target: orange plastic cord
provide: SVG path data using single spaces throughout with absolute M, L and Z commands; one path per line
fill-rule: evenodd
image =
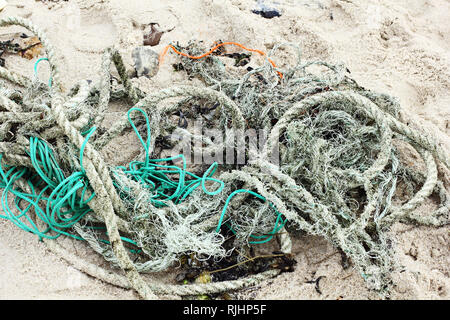
M 161 53 L 159 59 L 160 66 L 163 61 L 164 56 L 166 55 L 169 49 L 171 49 L 176 53 L 185 57 L 187 57 L 191 59 L 197 59 L 195 60 L 201 59 L 211 54 L 220 47 L 226 45 L 235 45 L 247 51 L 255 52 L 263 56 L 267 56 L 266 55 L 263 51 L 255 49 L 247 48 L 241 44 L 234 42 L 225 42 L 217 45 L 210 50 L 210 51 L 199 56 L 192 56 L 188 54 L 179 51 L 172 45 L 167 45 Z M 276 68 L 275 64 L 272 60 L 268 58 L 268 60 L 271 64 L 272 66 Z M 277 72 L 281 79 L 283 76 L 281 72 L 277 71 Z

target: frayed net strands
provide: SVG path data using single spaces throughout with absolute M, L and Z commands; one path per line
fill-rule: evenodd
M 183 86 L 167 88 L 149 95 L 131 84 L 119 53 L 112 49 L 106 50 L 102 61 L 100 82 L 96 85 L 83 80 L 64 96 L 53 48 L 44 34 L 24 18 L 8 18 L 0 21 L 0 26 L 20 25 L 35 33 L 45 47 L 51 70 L 51 87 L 0 68 L 0 77 L 26 89 L 23 95 L 0 85 L 0 137 L 2 204 L 4 216 L 23 229 L 35 233 L 53 250 L 82 271 L 117 286 L 134 289 L 144 299 L 156 299 L 158 294 L 190 295 L 228 291 L 250 286 L 278 274 L 280 270 L 270 270 L 238 280 L 177 286 L 145 281 L 140 273 L 166 270 L 186 254 L 196 254 L 199 259 L 222 259 L 231 253 L 223 246 L 225 239 L 221 231 L 225 229 L 235 234 L 235 247 L 267 242 L 277 235 L 283 252 L 289 253 L 291 249 L 290 233 L 300 230 L 324 237 L 350 257 L 370 288 L 387 296 L 390 284 L 389 273 L 396 267 L 387 233 L 396 221 L 437 226 L 448 224 L 449 201 L 448 180 L 438 180 L 438 163 L 444 177 L 448 175 L 449 155 L 427 134 L 411 128 L 401 120 L 399 104 L 393 98 L 366 90 L 349 78 L 344 67 L 320 62 L 302 63 L 299 52 L 296 66 L 286 70 L 278 69 L 270 58 L 279 47 L 267 55 L 265 64 L 244 74 L 226 68 L 218 56 L 201 55 L 204 51 L 194 43 L 189 45 L 178 67 L 206 83 L 204 87 Z M 246 150 L 246 164 L 240 167 L 214 164 L 197 173 L 188 172 L 184 156 L 157 158 L 157 139 L 170 134 L 175 128 L 169 117 L 178 109 L 188 114 L 199 100 L 211 106 L 206 111 L 214 111 L 207 124 L 223 131 L 228 142 L 228 128 L 265 130 L 269 133 L 263 151 Z M 114 139 L 132 127 L 137 135 L 145 152 L 128 166 L 110 167 L 99 152 Z M 114 266 L 123 269 L 126 277 L 91 264 L 65 250 L 55 239 L 61 235 L 83 240 Z M 408 167 L 399 160 L 398 140 L 417 150 L 426 167 L 426 174 Z M 106 130 L 102 125 L 110 100 L 126 99 L 135 105 Z M 433 193 L 439 195 L 440 203 L 436 212 L 421 215 L 414 210 Z M 410 193 L 410 199 L 396 206 L 395 192 L 401 185 Z M 121 81 L 120 86 L 110 86 L 110 64 L 115 63 Z M 200 148 L 211 150 L 219 148 L 210 141 L 184 130 L 185 134 L 201 140 Z M 274 165 L 269 161 L 279 145 L 280 165 Z M 179 102 L 169 105 L 161 102 L 178 97 Z M 141 136 L 139 128 L 147 128 L 146 137 Z M 172 45 L 174 52 L 180 53 L 182 49 Z M 326 69 L 313 73 L 314 66 Z M 212 178 L 217 168 L 220 175 Z M 171 165 L 176 160 L 183 165 Z

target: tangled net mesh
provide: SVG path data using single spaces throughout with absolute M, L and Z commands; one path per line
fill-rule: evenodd
M 280 239 L 281 251 L 289 254 L 291 247 L 289 235 L 301 230 L 309 234 L 322 236 L 347 255 L 366 281 L 368 287 L 387 296 L 391 284 L 390 273 L 396 268 L 391 241 L 388 236 L 389 228 L 397 221 L 443 227 L 449 223 L 448 154 L 428 135 L 405 124 L 398 101 L 388 95 L 375 93 L 360 86 L 352 79 L 344 66 L 319 62 L 302 62 L 299 47 L 291 44 L 277 46 L 265 57 L 261 68 L 245 68 L 242 59 L 251 59 L 250 55 L 228 55 L 221 49 L 201 60 L 181 57 L 174 68 L 202 81 L 205 85 L 173 87 L 149 94 L 131 85 L 119 53 L 111 48 L 105 51 L 100 70 L 101 76 L 99 83 L 80 82 L 63 96 L 53 49 L 44 34 L 24 18 L 8 18 L 0 21 L 0 26 L 20 25 L 35 33 L 46 49 L 52 76 L 52 87 L 0 68 L 0 76 L 16 86 L 0 83 L 0 137 L 2 204 L 5 214 L 1 216 L 44 239 L 54 239 L 62 235 L 85 241 L 114 266 L 125 271 L 126 277 L 103 270 L 67 253 L 54 241 L 45 241 L 48 246 L 87 273 L 119 286 L 134 288 L 143 298 L 156 298 L 156 294 L 171 293 L 181 295 L 217 292 L 241 288 L 278 274 L 280 270 L 271 270 L 234 281 L 176 286 L 145 282 L 139 273 L 165 271 L 178 262 L 182 256 L 193 254 L 200 260 L 219 260 L 230 255 L 233 249 L 270 241 L 275 235 Z M 242 164 L 203 165 L 187 167 L 188 161 L 181 156 L 163 157 L 164 151 L 171 150 L 184 136 L 200 143 L 187 146 L 191 151 L 206 151 L 212 155 L 227 147 L 236 152 L 243 144 L 232 136 L 231 130 L 261 129 L 267 134 L 262 150 L 246 147 Z M 144 147 L 140 156 L 127 167 L 107 165 L 101 154 L 102 149 L 130 128 L 134 129 Z M 286 45 L 297 51 L 296 65 L 287 69 L 276 68 L 269 58 Z M 108 127 L 102 125 L 109 103 L 116 99 L 135 106 Z M 402 143 L 417 151 L 426 167 L 426 174 L 402 162 L 398 146 Z M 189 125 L 200 115 L 207 128 L 216 128 L 225 138 L 223 143 L 189 130 Z M 440 202 L 433 214 L 415 211 L 432 194 L 437 194 Z M 206 51 L 200 43 L 190 42 L 186 47 L 172 45 L 193 57 Z M 226 246 L 225 230 L 234 235 L 232 248 Z M 113 62 L 121 79 L 113 82 L 110 67 Z M 409 198 L 396 199 L 395 194 L 402 187 Z M 235 66 L 227 64 L 229 57 L 235 58 Z M 217 178 L 212 177 L 218 167 Z M 272 163 L 278 156 L 279 164 Z

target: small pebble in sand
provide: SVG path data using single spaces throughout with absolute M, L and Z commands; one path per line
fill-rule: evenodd
M 253 13 L 260 15 L 265 18 L 270 19 L 274 17 L 279 17 L 282 15 L 281 14 L 276 8 L 268 6 L 264 3 L 264 0 L 258 0 L 257 5 L 257 9 L 252 10 Z
M 153 77 L 157 73 L 158 69 L 159 61 L 159 55 L 155 51 L 150 48 L 146 47 L 138 47 L 133 50 L 132 55 L 136 72 L 137 77 L 145 76 L 149 78 Z
M 151 30 L 145 34 L 144 35 L 144 40 L 143 44 L 147 46 L 154 46 L 158 45 L 162 36 L 164 32 L 162 31 L 160 31 L 155 27 L 156 23 L 151 23 L 150 26 Z

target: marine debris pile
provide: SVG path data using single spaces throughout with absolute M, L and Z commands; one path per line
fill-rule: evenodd
M 106 49 L 99 71 L 102 79 L 97 83 L 82 80 L 65 95 L 53 48 L 45 34 L 24 18 L 8 18 L 0 21 L 0 26 L 19 25 L 34 33 L 44 47 L 51 70 L 51 81 L 47 84 L 19 75 L 1 67 L 0 76 L 7 81 L 0 86 L 0 185 L 2 189 L 2 217 L 42 239 L 49 247 L 82 271 L 118 286 L 135 289 L 143 298 L 153 299 L 162 294 L 186 296 L 224 292 L 254 285 L 283 271 L 291 271 L 295 263 L 291 256 L 291 237 L 301 232 L 324 237 L 347 256 L 365 279 L 367 287 L 388 296 L 391 284 L 390 274 L 396 267 L 388 232 L 395 222 L 441 226 L 449 223 L 448 154 L 428 135 L 402 119 L 400 106 L 394 97 L 366 90 L 354 81 L 345 67 L 320 61 L 302 61 L 299 47 L 291 44 L 280 44 L 267 54 L 235 43 L 218 43 L 209 52 L 202 43 L 192 42 L 184 46 L 170 44 L 160 58 L 174 51 L 180 55 L 173 72 L 185 72 L 191 78 L 200 79 L 203 85 L 170 87 L 156 92 L 147 93 L 132 85 L 120 54 L 114 49 Z M 135 132 L 142 147 L 140 155 L 126 166 L 114 166 L 102 156 L 102 150 L 117 137 L 129 131 Z M 123 270 L 127 276 L 106 270 L 68 252 L 55 239 L 61 236 L 85 241 L 115 267 Z M 197 263 L 200 271 L 194 276 L 183 275 L 180 286 L 146 281 L 140 274 L 167 270 L 177 264 L 185 265 L 186 260 Z M 240 163 L 215 161 L 192 166 L 185 155 L 206 152 L 214 158 L 225 149 L 242 158 Z M 280 48 L 287 45 L 297 52 L 297 65 L 283 69 L 277 67 L 272 58 Z M 109 127 L 102 125 L 112 101 L 118 101 L 131 107 Z M 265 132 L 267 136 L 261 149 L 236 139 L 236 132 Z M 276 240 L 280 248 L 269 257 L 248 257 L 252 247 Z M 425 172 L 415 169 L 402 159 L 399 146 L 418 153 L 423 159 Z M 222 134 L 224 138 L 222 142 L 191 131 L 192 124 L 200 116 L 204 126 Z M 440 200 L 433 213 L 414 210 L 433 194 Z M 183 149 L 183 153 L 169 156 L 165 152 L 175 148 L 183 136 L 198 142 Z M 256 68 L 247 65 L 253 54 L 263 56 L 265 63 Z M 240 273 L 232 278 L 224 272 L 237 265 Z M 111 67 L 113 63 L 121 79 L 112 83 Z M 228 53 L 227 46 L 239 46 L 245 53 Z M 230 65 L 224 65 L 224 57 L 235 61 Z

